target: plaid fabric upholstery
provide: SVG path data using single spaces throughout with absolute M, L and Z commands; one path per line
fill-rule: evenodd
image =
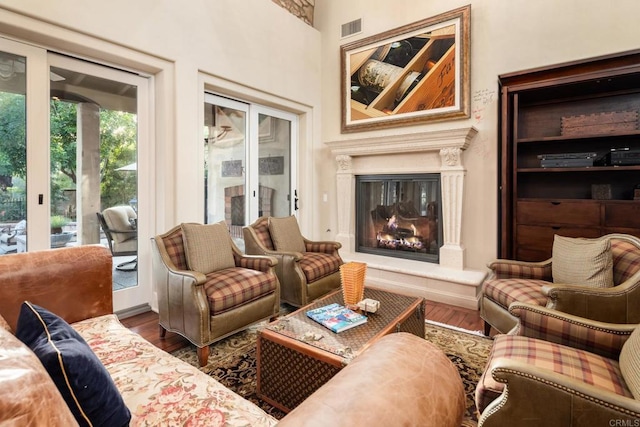
M 640 326 L 632 334 L 629 339 L 625 344 L 620 355 L 620 367 L 627 385 L 636 399 L 640 399 Z
M 319 252 L 324 253 L 331 254 L 337 251 L 335 242 L 310 242 L 305 242 L 306 251 L 311 252 Z
M 513 279 L 491 279 L 484 282 L 483 289 L 484 296 L 492 300 L 507 309 L 513 302 L 529 303 L 541 306 L 545 306 L 547 302 L 547 298 L 542 292 L 541 287 L 550 283 L 544 280 L 535 280 L 517 278 Z
M 520 336 L 504 335 L 497 335 L 486 368 L 476 388 L 476 404 L 480 412 L 484 411 L 487 405 L 497 398 L 504 389 L 504 384 L 498 382 L 492 377 L 491 372 L 497 360 L 501 358 L 517 361 L 531 365 L 604 389 L 623 396 L 633 398 L 622 377 L 618 361 L 600 356 L 584 351 L 540 340 Z
M 611 248 L 614 266 L 613 267 L 614 281 L 615 285 L 623 283 L 640 270 L 640 248 L 627 241 L 613 238 L 611 241 Z
M 623 345 L 629 337 L 631 333 L 617 330 L 605 330 L 593 327 L 588 324 L 568 319 L 561 313 L 557 314 L 530 307 L 523 307 L 518 304 L 514 304 L 509 309 L 510 313 L 519 318 L 519 324 L 516 334 L 530 338 L 534 338 L 585 350 L 609 358 L 618 359 Z
M 247 268 L 263 272 L 268 272 L 270 267 L 270 260 L 263 258 L 258 258 L 244 257 L 240 255 L 234 253 L 235 262 L 237 267 Z
M 236 267 L 232 267 L 214 272 L 208 275 L 204 287 L 209 303 L 211 315 L 216 315 L 260 298 L 265 295 L 275 291 L 276 287 L 276 278 L 275 274 L 269 274 L 250 269 Z
M 269 229 L 268 218 L 264 217 L 260 218 L 258 222 L 252 226 L 258 238 L 265 248 L 271 250 L 275 250 L 275 247 L 272 241 Z
M 552 281 L 552 271 L 551 262 L 543 265 L 529 265 L 520 263 L 495 261 L 488 266 L 493 272 L 493 278 L 496 279 L 517 278 Z
M 305 276 L 308 284 L 324 277 L 338 271 L 340 266 L 343 262 L 337 251 L 330 254 L 314 252 L 305 252 L 302 260 L 300 260 L 299 265 Z
M 181 228 L 177 228 L 175 232 L 171 233 L 169 236 L 162 238 L 169 257 L 175 266 L 179 270 L 187 270 L 187 264 L 186 260 Z

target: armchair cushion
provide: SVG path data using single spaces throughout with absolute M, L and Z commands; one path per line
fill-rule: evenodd
M 332 252 L 334 253 L 312 252 L 305 252 L 303 257 L 299 263 L 308 283 L 312 283 L 321 278 L 334 273 L 339 270 L 342 260 L 337 251 Z
M 554 239 L 552 257 L 552 271 L 554 283 L 584 285 L 599 288 L 613 287 L 613 265 L 611 249 L 611 243 L 609 239 L 598 239 L 572 238 L 555 235 Z
M 275 249 L 279 251 L 305 252 L 306 250 L 304 239 L 300 231 L 296 217 L 292 215 L 292 216 L 281 218 L 269 217 L 269 229 Z
M 108 426 L 128 426 L 131 415 L 109 373 L 82 337 L 63 319 L 43 308 L 25 302 L 21 307 L 16 330 L 16 336 L 34 351 L 53 380 L 79 425 Z
M 532 280 L 526 279 L 514 278 L 512 279 L 490 279 L 486 281 L 483 286 L 483 294 L 490 299 L 505 307 L 509 307 L 512 303 L 517 302 L 528 303 L 545 306 L 548 298 L 542 291 L 542 287 L 550 283 L 544 280 Z
M 637 327 L 623 346 L 620 355 L 620 367 L 626 383 L 635 399 L 640 399 L 640 327 Z
M 129 206 L 115 206 L 104 210 L 103 213 L 105 220 L 110 229 L 122 232 L 120 233 L 113 233 L 112 237 L 116 242 L 120 243 L 136 237 L 135 233 L 127 234 L 129 233 L 121 233 L 127 231 L 135 231 L 135 229 L 131 223 L 131 219 L 137 218 L 135 211 Z
M 216 315 L 260 298 L 275 291 L 277 284 L 277 275 L 256 270 L 238 267 L 233 267 L 216 271 L 207 275 L 207 280 L 204 285 L 205 292 L 208 300 L 211 316 Z
M 497 335 L 495 339 L 488 363 L 476 389 L 476 403 L 480 412 L 501 395 L 504 389 L 504 384 L 495 380 L 491 373 L 497 361 L 503 358 L 524 363 L 574 379 L 579 382 L 592 385 L 626 397 L 633 397 L 623 378 L 618 361 L 600 356 L 589 352 L 541 340 L 512 335 Z
M 201 224 L 195 224 L 183 223 L 181 226 L 186 259 L 188 269 L 206 274 L 231 267 L 235 267 L 235 263 L 228 229 L 221 223 L 203 225 Z

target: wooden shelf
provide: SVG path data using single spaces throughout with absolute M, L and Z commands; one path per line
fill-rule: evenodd
M 552 142 L 563 141 L 579 141 L 587 139 L 593 139 L 595 140 L 600 139 L 604 140 L 614 138 L 620 138 L 636 136 L 640 136 L 640 130 L 630 132 L 625 132 L 604 134 L 600 134 L 577 136 L 552 136 L 536 138 L 520 138 L 515 141 L 519 144 Z
M 499 202 L 500 212 L 499 257 L 527 261 L 540 261 L 550 258 L 554 234 L 572 237 L 595 237 L 614 232 L 633 234 L 640 237 L 640 201 L 633 200 L 635 187 L 640 184 L 640 165 L 619 166 L 541 167 L 540 156 L 567 153 L 594 153 L 598 160 L 612 150 L 624 147 L 634 150 L 640 150 L 640 87 L 640 50 L 499 76 L 501 125 L 500 129 Z M 606 189 L 606 200 L 592 198 L 602 188 Z
M 546 168 L 541 167 L 535 168 L 518 168 L 517 173 L 567 173 L 572 172 L 587 173 L 608 172 L 613 171 L 617 172 L 622 171 L 640 171 L 640 165 L 638 166 L 602 166 L 580 167 L 568 167 Z

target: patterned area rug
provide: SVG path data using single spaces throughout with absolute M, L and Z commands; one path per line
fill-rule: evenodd
M 208 365 L 200 369 L 204 372 L 214 377 L 224 385 L 249 400 L 255 403 L 268 413 L 279 419 L 285 415 L 283 412 L 260 400 L 256 395 L 256 334 L 262 326 L 258 325 L 212 345 Z M 477 416 L 474 395 L 476 384 L 483 370 L 492 344 L 492 340 L 479 335 L 432 324 L 426 323 L 425 338 L 439 346 L 443 350 L 458 369 L 463 382 L 467 399 L 466 411 L 462 426 L 477 426 Z M 195 347 L 191 346 L 173 352 L 172 355 L 185 361 L 194 366 L 198 366 Z

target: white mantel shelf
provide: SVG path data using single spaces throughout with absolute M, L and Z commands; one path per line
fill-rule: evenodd
M 338 232 L 335 239 L 343 245 L 341 254 L 345 261 L 355 261 L 366 262 L 368 266 L 367 277 L 368 282 L 392 290 L 416 294 L 434 300 L 470 308 L 476 308 L 479 290 L 486 273 L 465 268 L 465 250 L 461 238 L 463 193 L 466 171 L 463 164 L 463 153 L 469 146 L 478 131 L 472 126 L 442 130 L 350 139 L 326 142 L 336 160 L 338 167 L 336 172 L 338 223 Z M 421 170 L 441 173 L 443 245 L 440 249 L 439 264 L 364 254 L 356 251 L 355 226 L 355 176 L 359 174 L 401 173 L 408 163 Z M 435 153 L 439 155 L 421 159 L 421 163 L 416 163 L 414 154 Z M 385 155 L 395 160 L 381 164 L 375 159 Z
M 463 128 L 405 134 L 401 134 L 377 137 L 361 138 L 326 142 L 334 155 L 347 155 L 352 157 L 373 155 L 426 152 L 427 151 L 438 151 L 445 148 L 458 148 L 462 150 L 467 149 L 471 141 L 478 132 L 473 126 Z

